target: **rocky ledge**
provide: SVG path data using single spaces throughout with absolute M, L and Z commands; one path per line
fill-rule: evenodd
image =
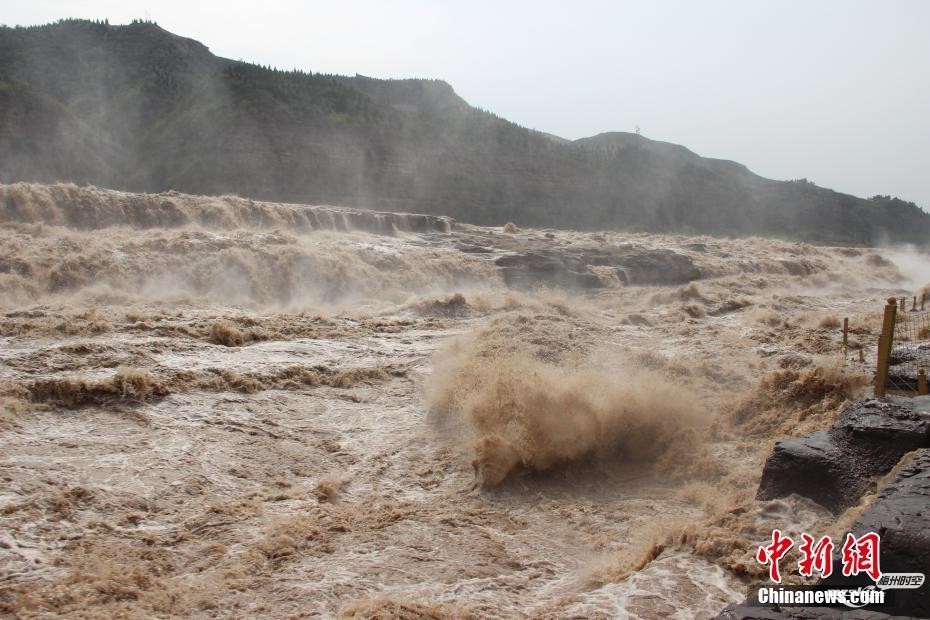
M 779 442 L 765 464 L 756 499 L 770 499 L 787 496 L 793 493 L 807 497 L 836 513 L 856 504 L 877 478 L 889 472 L 905 453 L 918 448 L 930 447 L 930 397 L 908 398 L 891 397 L 880 399 L 870 399 L 852 404 L 843 411 L 832 428 Z
M 553 250 L 542 250 L 540 251 L 505 255 L 494 260 L 498 270 L 508 287 L 525 290 L 542 285 L 566 289 L 589 289 L 600 288 L 604 286 L 601 280 L 582 259 Z
M 882 573 L 930 573 L 930 395 L 911 399 L 894 397 L 861 401 L 846 408 L 831 429 L 779 442 L 766 463 L 757 496 L 760 500 L 780 497 L 795 493 L 809 498 L 837 513 L 857 503 L 865 492 L 870 491 L 878 478 L 889 473 L 905 454 L 914 452 L 850 529 L 857 536 L 874 531 L 881 536 L 880 560 Z M 743 603 L 728 607 L 717 618 L 721 620 L 810 620 L 832 618 L 875 620 L 887 618 L 930 617 L 930 585 L 924 584 L 920 589 L 890 589 L 887 604 L 874 610 L 795 607 L 785 608 L 759 606 L 752 596 Z M 861 579 L 845 577 L 838 571 L 818 584 L 825 586 L 865 585 Z M 842 565 L 838 547 L 834 552 L 834 566 Z
M 911 458 L 882 490 L 870 506 L 850 529 L 857 537 L 872 531 L 881 535 L 880 564 L 883 573 L 927 573 L 930 568 L 930 449 L 922 449 Z M 918 589 L 899 589 L 887 590 L 888 601 L 878 610 L 855 610 L 820 607 L 796 607 L 788 608 L 766 607 L 753 604 L 752 597 L 743 603 L 729 607 L 718 616 L 718 620 L 815 620 L 833 618 L 872 620 L 891 618 L 930 618 L 930 587 L 926 583 Z M 838 571 L 817 585 L 828 586 L 864 585 L 861 578 L 845 577 Z M 834 553 L 834 566 L 841 565 L 840 553 L 837 549 Z
M 500 257 L 495 261 L 505 282 L 510 288 L 527 289 L 542 285 L 568 289 L 585 290 L 601 288 L 608 286 L 607 280 L 615 278 L 625 285 L 664 285 L 685 283 L 700 278 L 701 273 L 690 257 L 672 250 L 647 248 L 626 244 L 608 248 L 580 248 L 570 253 L 557 250 L 542 249 L 537 251 L 508 254 Z M 596 272 L 592 267 L 607 268 Z

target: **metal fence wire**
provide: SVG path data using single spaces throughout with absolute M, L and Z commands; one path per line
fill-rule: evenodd
M 919 390 L 920 370 L 930 374 L 930 311 L 900 309 L 896 312 L 892 343 L 889 354 L 888 365 L 887 387 L 892 390 L 917 394 Z
M 884 311 L 881 333 L 878 344 L 875 387 L 875 396 L 885 396 L 887 390 L 910 395 L 928 395 L 927 371 L 930 366 L 930 310 L 926 309 L 927 291 L 921 292 L 919 306 L 917 296 L 913 297 L 909 310 L 906 297 L 888 299 Z

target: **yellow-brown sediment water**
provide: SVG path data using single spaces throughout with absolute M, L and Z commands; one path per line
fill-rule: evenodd
M 770 240 L 438 226 L 418 232 L 399 216 L 380 234 L 353 230 L 350 214 L 334 208 L 258 203 L 234 197 L 146 196 L 89 188 L 19 184 L 0 187 L 0 610 L 25 617 L 269 616 L 706 618 L 745 594 L 762 572 L 751 557 L 772 530 L 829 532 L 837 519 L 800 497 L 758 503 L 753 498 L 762 463 L 777 438 L 827 427 L 844 403 L 868 390 L 869 361 L 843 360 L 841 318 L 850 318 L 850 347 L 873 352 L 884 298 L 918 291 L 900 251 L 830 248 Z M 502 255 L 541 245 L 563 252 L 613 246 L 669 249 L 691 258 L 704 277 L 675 286 L 625 286 L 600 267 L 606 286 L 582 293 L 543 288 L 520 292 L 507 289 L 493 261 Z

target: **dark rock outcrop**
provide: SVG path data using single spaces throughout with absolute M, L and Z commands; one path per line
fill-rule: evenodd
M 456 244 L 458 250 L 464 253 L 479 254 L 484 254 L 493 253 L 494 250 L 488 247 L 465 242 L 460 242 Z
M 907 620 L 907 617 L 897 616 L 893 617 L 885 613 L 861 610 L 839 610 L 835 608 L 823 607 L 809 607 L 774 609 L 744 603 L 729 606 L 717 616 L 715 620 L 835 620 L 839 619 L 850 620 Z
M 930 449 L 923 449 L 913 457 L 883 489 L 873 503 L 854 524 L 852 531 L 857 537 L 870 532 L 876 532 L 881 536 L 880 557 L 881 573 L 930 573 Z M 891 613 L 910 615 L 925 618 L 930 617 L 930 585 L 926 584 L 916 589 L 891 589 L 891 603 L 888 609 Z M 845 577 L 838 571 L 826 579 L 821 580 L 821 585 L 841 586 L 864 583 L 860 577 Z M 840 565 L 840 553 L 835 551 L 834 565 Z
M 928 573 L 930 568 L 930 449 L 923 449 L 910 460 L 884 489 L 852 527 L 852 531 L 857 537 L 869 532 L 876 532 L 881 536 L 880 563 L 882 573 Z M 756 605 L 752 595 L 744 603 L 730 606 L 717 616 L 717 620 L 825 620 L 831 618 L 844 618 L 862 620 L 880 620 L 890 618 L 930 618 L 930 587 L 926 583 L 918 589 L 888 589 L 886 603 L 879 611 L 856 610 L 822 607 L 787 607 L 779 609 Z M 820 581 L 819 586 L 863 586 L 872 583 L 867 577 L 844 577 L 838 569 L 829 577 Z M 834 567 L 841 565 L 841 542 L 835 540 Z
M 521 254 L 512 254 L 499 257 L 495 262 L 505 282 L 510 288 L 521 289 L 529 289 L 542 285 L 569 289 L 584 290 L 604 287 L 598 275 L 591 271 L 586 263 L 578 257 L 566 255 L 554 250 L 542 250 Z
M 871 399 L 853 404 L 846 408 L 831 429 L 779 442 L 765 464 L 757 495 L 757 499 L 771 499 L 795 493 L 809 498 L 837 513 L 857 503 L 875 477 L 887 474 L 906 452 L 930 445 L 930 411 L 919 408 L 924 406 L 920 399 L 897 399 Z
M 602 266 L 614 266 L 617 270 L 617 276 L 624 284 L 641 285 L 665 285 L 686 283 L 701 277 L 701 272 L 694 264 L 691 258 L 669 249 L 656 249 L 639 247 L 627 244 L 621 246 L 585 251 L 581 256 L 589 265 Z
M 594 249 L 581 247 L 572 254 L 550 249 L 541 249 L 529 252 L 511 254 L 500 257 L 495 261 L 505 282 L 512 288 L 525 289 L 543 285 L 579 290 L 602 288 L 607 285 L 590 267 L 613 267 L 620 282 L 629 285 L 656 285 L 684 283 L 701 277 L 701 273 L 688 256 L 671 250 L 646 248 L 628 245 Z

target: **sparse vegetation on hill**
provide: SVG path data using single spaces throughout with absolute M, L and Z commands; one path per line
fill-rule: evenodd
M 477 224 L 668 231 L 739 235 L 764 234 L 825 243 L 924 242 L 930 232 L 930 217 L 911 203 L 889 197 L 861 199 L 803 182 L 776 182 L 759 177 L 737 163 L 700 157 L 685 148 L 625 133 L 610 133 L 570 142 L 527 129 L 468 105 L 444 82 L 433 80 L 384 80 L 279 70 L 216 57 L 201 43 L 171 34 L 149 21 L 114 27 L 103 21 L 64 20 L 52 25 L 23 28 L 0 28 L 0 181 L 69 181 L 136 191 L 176 190 L 204 194 L 235 193 L 253 198 L 308 203 L 324 203 L 443 214 Z

